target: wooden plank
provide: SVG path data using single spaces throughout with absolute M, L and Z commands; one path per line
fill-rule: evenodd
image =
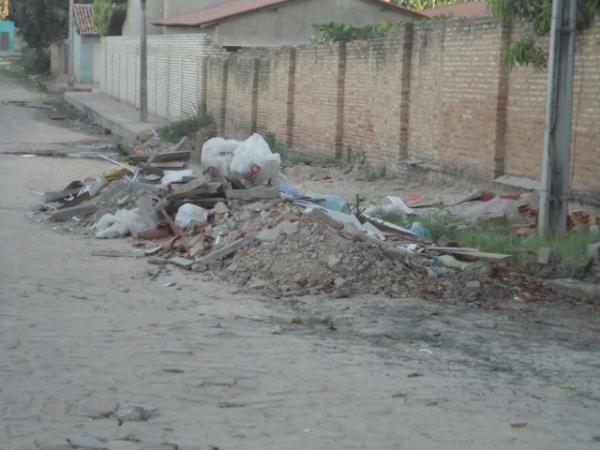
M 189 160 L 191 155 L 191 151 L 183 151 L 165 152 L 157 153 L 154 159 L 154 162 L 165 162 L 172 161 Z
M 116 258 L 121 257 L 137 258 L 141 258 L 145 256 L 145 252 L 142 250 L 137 250 L 133 249 L 129 250 L 116 250 L 103 249 L 99 250 L 95 250 L 91 252 L 91 256 L 96 256 Z
M 344 228 L 344 225 L 332 218 L 319 208 L 315 208 L 309 213 L 307 217 L 308 217 L 314 221 L 324 224 L 328 226 L 337 230 L 340 230 Z
M 262 200 L 275 199 L 280 197 L 280 194 L 277 188 L 268 186 L 260 186 L 255 188 L 247 189 L 230 189 L 226 190 L 225 194 L 228 200 L 243 200 L 247 201 Z
M 165 161 L 163 162 L 154 162 L 149 164 L 151 168 L 160 169 L 181 169 L 186 167 L 186 163 L 183 161 Z
M 216 261 L 224 259 L 233 254 L 252 243 L 253 238 L 247 237 L 238 240 L 232 243 L 218 249 L 203 257 L 196 258 L 196 263 L 207 266 Z
M 494 261 L 507 259 L 512 257 L 512 255 L 494 253 L 482 252 L 477 249 L 471 248 L 449 247 L 429 247 L 424 250 L 427 252 L 433 251 L 438 253 L 442 253 L 463 256 L 467 256 L 477 258 L 479 259 L 492 260 Z
M 95 203 L 88 203 L 62 209 L 56 211 L 50 216 L 50 220 L 55 222 L 58 221 L 65 221 L 70 219 L 73 217 L 84 217 L 92 214 L 96 212 L 98 208 Z

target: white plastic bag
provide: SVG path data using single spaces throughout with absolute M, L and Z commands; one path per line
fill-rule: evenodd
M 168 186 L 173 183 L 177 183 L 183 181 L 187 177 L 193 177 L 194 175 L 193 170 L 165 170 L 164 175 L 160 183 L 164 186 Z
M 152 220 L 141 214 L 137 208 L 133 210 L 118 210 L 115 215 L 109 214 L 105 214 L 93 227 L 96 231 L 96 238 L 113 238 L 124 237 L 128 235 L 136 236 L 140 232 L 153 228 L 155 225 Z
M 213 180 L 221 180 L 229 175 L 230 166 L 236 149 L 242 142 L 235 140 L 228 140 L 218 137 L 209 140 L 205 142 L 202 148 L 201 159 L 201 168 L 210 175 Z
M 282 177 L 280 173 L 281 161 L 280 155 L 272 153 L 267 142 L 258 134 L 254 134 L 238 146 L 234 153 L 230 168 L 231 172 L 244 178 L 253 185 L 258 186 L 266 183 L 271 179 L 274 184 L 278 184 L 282 181 Z
M 175 219 L 175 223 L 179 228 L 186 229 L 195 225 L 198 225 L 206 223 L 208 219 L 208 213 L 204 208 L 188 203 L 183 205 L 179 209 Z

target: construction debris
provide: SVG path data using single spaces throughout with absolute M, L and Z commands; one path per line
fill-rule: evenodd
M 128 156 L 129 164 L 107 159 L 115 168 L 97 177 L 71 183 L 61 191 L 45 193 L 41 208 L 51 220 L 74 224 L 94 233 L 99 238 L 134 237 L 139 244 L 134 251 L 95 250 L 93 256 L 148 258 L 148 263 L 159 266 L 150 279 L 158 278 L 167 264 L 186 270 L 207 273 L 237 284 L 247 291 L 255 291 L 274 296 L 289 296 L 324 293 L 340 299 L 360 294 L 402 295 L 455 292 L 450 289 L 441 289 L 451 276 L 476 277 L 460 283 L 469 299 L 475 301 L 488 294 L 510 298 L 512 289 L 497 287 L 491 276 L 495 265 L 509 259 L 511 255 L 482 252 L 475 248 L 462 248 L 444 238 L 435 242 L 429 231 L 416 219 L 409 230 L 376 217 L 376 212 L 385 211 L 408 217 L 417 216 L 416 208 L 440 202 L 426 200 L 422 194 L 410 196 L 412 203 L 406 204 L 400 197 L 388 196 L 388 203 L 362 208 L 360 196 L 352 206 L 342 197 L 311 192 L 301 192 L 287 185 L 280 171 L 280 159 L 259 134 L 243 142 L 212 139 L 204 144 L 200 167 L 187 163 L 189 142 L 184 140 L 169 150 L 152 135 L 136 153 Z M 503 195 L 495 197 L 479 190 L 451 206 L 469 202 L 471 217 L 529 217 L 537 206 L 537 199 L 530 195 Z M 518 280 L 539 290 L 539 284 Z M 593 248 L 589 256 L 597 258 L 598 248 Z M 575 215 L 573 220 L 586 221 L 585 217 Z

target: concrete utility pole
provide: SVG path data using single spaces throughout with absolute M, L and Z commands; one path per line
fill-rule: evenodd
M 69 4 L 68 35 L 68 84 L 71 88 L 74 84 L 74 0 L 69 0 Z
M 146 0 L 141 0 L 141 12 L 140 35 L 140 114 L 140 122 L 148 122 L 148 109 L 147 86 L 147 44 L 146 9 Z
M 577 0 L 553 0 L 553 4 L 548 75 L 542 182 L 540 193 L 540 211 L 538 229 L 539 235 L 558 234 L 566 232 L 570 181 L 570 150 L 572 130 L 572 113 Z

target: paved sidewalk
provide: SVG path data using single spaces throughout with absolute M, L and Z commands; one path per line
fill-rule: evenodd
M 91 119 L 110 131 L 119 140 L 129 145 L 133 145 L 138 135 L 145 131 L 163 126 L 169 122 L 153 115 L 149 115 L 149 122 L 143 123 L 139 121 L 139 111 L 134 107 L 128 104 L 118 101 L 111 97 L 100 92 L 68 92 L 64 94 L 65 101 L 84 113 Z

